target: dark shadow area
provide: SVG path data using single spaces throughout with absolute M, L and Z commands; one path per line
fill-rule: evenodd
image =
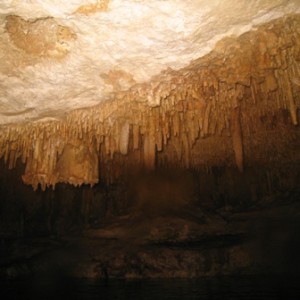
M 20 179 L 23 171 L 23 165 L 19 163 L 16 169 L 8 171 L 1 162 L 0 185 L 1 198 L 0 203 L 0 277 L 14 279 L 29 276 L 36 279 L 37 286 L 43 286 L 44 281 L 54 285 L 64 283 L 66 278 L 90 278 L 108 281 L 120 278 L 193 278 L 231 275 L 268 274 L 298 274 L 300 267 L 300 240 L 298 234 L 300 230 L 300 207 L 299 170 L 291 166 L 287 166 L 283 175 L 282 170 L 248 169 L 242 174 L 234 169 L 226 168 L 213 168 L 206 170 L 163 169 L 153 172 L 134 172 L 111 185 L 98 184 L 92 188 L 85 186 L 78 188 L 64 184 L 57 185 L 55 189 L 33 191 L 31 187 L 24 185 Z

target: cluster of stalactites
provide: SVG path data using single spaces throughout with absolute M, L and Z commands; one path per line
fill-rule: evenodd
M 0 157 L 4 157 L 10 168 L 14 166 L 19 156 L 26 165 L 23 181 L 37 189 L 39 183 L 43 189 L 49 186 L 54 186 L 58 182 L 67 182 L 75 185 L 94 184 L 100 180 L 112 181 L 123 172 L 114 165 L 115 156 L 123 156 L 124 165 L 140 166 L 149 169 L 155 168 L 157 155 L 172 143 L 174 156 L 166 158 L 183 167 L 195 167 L 199 162 L 192 157 L 191 152 L 195 142 L 199 143 L 208 136 L 227 136 L 231 140 L 233 161 L 241 172 L 244 167 L 243 135 L 248 136 L 255 130 L 257 118 L 284 109 L 289 111 L 291 122 L 297 126 L 297 109 L 300 105 L 299 87 L 300 69 L 300 34 L 299 30 L 300 18 L 296 16 L 275 22 L 264 26 L 257 31 L 245 34 L 236 40 L 225 40 L 219 44 L 214 52 L 196 61 L 187 68 L 176 72 L 169 70 L 148 84 L 138 85 L 128 91 L 117 94 L 115 99 L 93 108 L 77 110 L 69 113 L 65 120 L 23 125 L 14 125 L 0 130 Z

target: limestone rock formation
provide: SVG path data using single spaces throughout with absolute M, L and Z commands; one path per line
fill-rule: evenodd
M 241 1 L 232 5 L 234 1 L 208 3 L 206 0 L 188 1 L 71 1 L 54 4 L 50 1 L 33 1 L 31 10 L 27 3 L 17 4 L 6 0 L 1 5 L 0 54 L 3 62 L 0 67 L 1 84 L 0 95 L 0 155 L 12 169 L 19 158 L 26 166 L 23 181 L 37 189 L 39 185 L 44 189 L 59 182 L 66 182 L 77 185 L 101 182 L 111 183 L 134 170 L 173 167 L 207 170 L 217 166 L 236 166 L 240 172 L 249 167 L 262 166 L 283 166 L 299 161 L 300 55 L 299 6 L 297 1 Z

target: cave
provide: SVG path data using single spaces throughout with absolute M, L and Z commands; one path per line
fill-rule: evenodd
M 234 295 L 222 287 L 223 298 L 212 297 L 212 291 L 220 291 L 219 280 L 233 288 L 246 278 L 256 280 L 266 287 L 277 286 L 276 293 L 269 295 L 269 299 L 291 299 L 300 292 L 295 281 L 300 269 L 300 35 L 300 6 L 298 0 L 225 0 L 158 1 L 130 0 L 15 1 L 5 0 L 0 3 L 0 266 L 1 288 L 29 286 L 37 293 L 46 292 L 51 299 L 58 296 L 52 291 L 58 286 L 69 291 L 74 289 L 74 281 L 99 283 L 110 299 L 118 296 L 107 292 L 114 290 L 129 294 L 121 299 L 150 299 L 140 295 L 140 284 L 151 284 L 146 288 L 152 290 L 151 279 L 161 289 L 175 290 L 179 299 L 186 299 L 178 289 L 190 291 L 197 287 L 186 284 L 205 282 L 207 299 L 233 299 Z M 130 285 L 129 291 L 123 289 L 123 282 Z M 278 285 L 285 296 L 278 297 Z

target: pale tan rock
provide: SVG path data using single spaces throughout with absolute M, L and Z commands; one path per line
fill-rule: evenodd
M 101 180 L 111 183 L 129 170 L 135 168 L 145 168 L 151 170 L 159 166 L 179 166 L 185 168 L 210 168 L 214 166 L 236 166 L 241 171 L 249 164 L 254 162 L 264 164 L 270 163 L 267 152 L 271 150 L 275 162 L 280 164 L 283 158 L 297 156 L 297 151 L 292 150 L 299 134 L 298 121 L 298 115 L 300 106 L 298 84 L 300 66 L 297 54 L 300 50 L 299 33 L 296 28 L 300 23 L 299 15 L 276 20 L 238 38 L 225 39 L 215 51 L 192 62 L 188 67 L 178 70 L 169 69 L 155 77 L 149 82 L 140 83 L 132 79 L 133 75 L 122 69 L 111 69 L 107 71 L 96 70 L 98 83 L 103 80 L 114 89 L 113 98 L 92 107 L 72 110 L 54 121 L 50 112 L 44 111 L 42 123 L 38 111 L 35 122 L 10 124 L 0 128 L 0 157 L 3 157 L 9 168 L 14 168 L 19 157 L 26 166 L 23 181 L 36 189 L 40 184 L 43 189 L 59 182 L 68 182 L 75 185 L 88 184 L 92 185 Z M 13 39 L 22 26 L 44 26 L 44 22 L 49 22 L 62 31 L 58 34 L 65 40 L 74 38 L 68 29 L 61 29 L 56 20 L 39 19 L 35 25 L 14 16 L 8 29 Z M 8 110 L 14 102 L 7 101 L 0 106 L 1 120 L 35 114 L 36 107 L 24 107 L 19 111 Z M 44 50 L 34 44 L 30 50 L 24 50 L 28 45 L 20 41 L 19 52 L 23 51 L 27 55 L 53 61 L 53 57 L 43 56 Z M 10 91 L 1 89 L 2 97 L 10 98 Z M 18 101 L 14 104 L 16 108 L 20 107 L 23 95 L 19 95 Z M 57 99 L 55 115 L 61 108 L 59 99 Z M 11 82 L 22 85 L 15 77 L 10 77 Z M 128 89 L 123 88 L 122 81 L 128 82 Z M 272 47 L 267 45 L 269 32 Z M 70 94 L 69 102 L 71 108 L 73 99 Z M 287 141 L 282 141 L 279 137 L 286 136 Z M 57 84 L 57 91 L 63 94 Z M 73 55 L 71 51 L 66 59 Z M 56 80 L 53 76 L 49 81 Z M 55 34 L 51 31 L 51 38 Z M 101 78 L 100 74 L 107 74 Z M 269 150 L 264 149 L 267 144 Z
M 23 50 L 28 54 L 40 57 L 45 57 L 62 58 L 68 54 L 70 46 L 69 46 L 68 42 L 76 39 L 76 34 L 69 28 L 65 26 L 59 25 L 57 23 L 53 18 L 47 18 L 32 20 L 25 20 L 18 16 L 7 16 L 6 21 L 6 28 L 11 40 L 18 48 Z

